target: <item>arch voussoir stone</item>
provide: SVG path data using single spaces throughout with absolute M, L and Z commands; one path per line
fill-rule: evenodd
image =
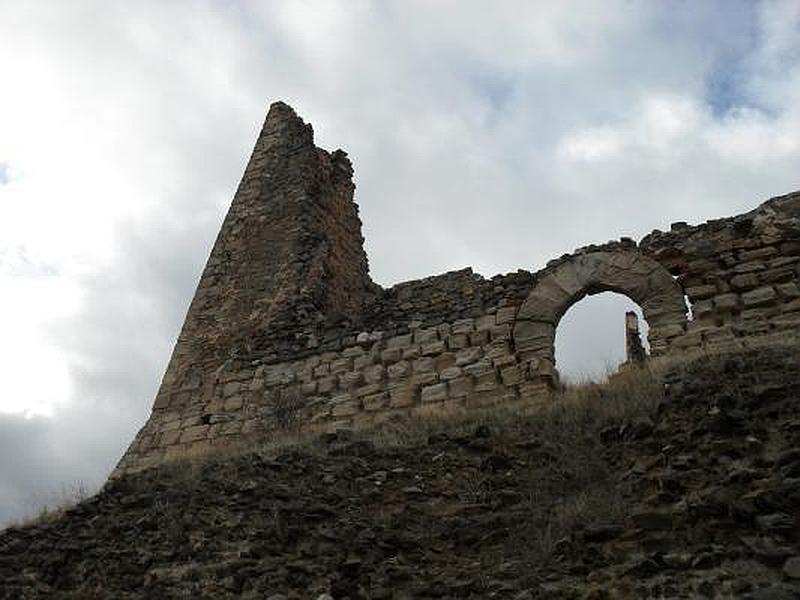
M 682 288 L 660 264 L 634 250 L 588 252 L 568 257 L 545 273 L 531 291 L 519 310 L 513 331 L 515 349 L 521 361 L 529 363 L 533 375 L 551 383 L 556 376 L 554 351 L 555 331 L 560 319 L 569 308 L 583 297 L 605 291 L 613 291 L 626 295 L 641 306 L 650 328 L 651 353 L 658 354 L 668 351 L 673 340 L 686 332 L 686 307 Z

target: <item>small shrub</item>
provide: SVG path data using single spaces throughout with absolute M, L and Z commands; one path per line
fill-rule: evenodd
M 31 500 L 31 504 L 38 507 L 35 513 L 27 518 L 23 519 L 20 525 L 33 525 L 53 520 L 61 516 L 68 510 L 89 498 L 92 494 L 82 480 L 71 484 L 62 484 L 61 487 L 43 497 L 36 497 Z

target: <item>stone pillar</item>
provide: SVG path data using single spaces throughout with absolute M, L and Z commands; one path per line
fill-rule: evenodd
M 627 311 L 625 317 L 625 328 L 626 350 L 627 363 L 632 364 L 643 362 L 646 358 L 646 353 L 641 340 L 638 318 L 634 311 Z

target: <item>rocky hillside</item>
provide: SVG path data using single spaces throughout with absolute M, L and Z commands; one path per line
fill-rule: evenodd
M 569 391 L 552 407 L 529 415 L 510 410 L 394 425 L 369 433 L 332 433 L 279 450 L 263 449 L 203 462 L 177 463 L 163 469 L 112 481 L 99 495 L 50 519 L 0 532 L 0 598 L 215 598 L 363 600 L 429 598 L 742 598 L 780 600 L 800 597 L 800 373 L 796 351 L 774 349 L 698 360 L 660 375 L 631 371 L 606 386 Z

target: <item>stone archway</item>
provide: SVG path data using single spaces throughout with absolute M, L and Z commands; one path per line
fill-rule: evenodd
M 520 361 L 529 365 L 531 379 L 553 382 L 555 373 L 555 356 L 554 345 L 556 328 L 561 318 L 570 306 L 587 296 L 607 291 L 620 293 L 628 297 L 639 305 L 650 328 L 649 339 L 652 355 L 667 353 L 674 339 L 686 333 L 686 306 L 682 288 L 664 267 L 637 251 L 620 250 L 616 251 L 594 251 L 567 257 L 551 268 L 546 269 L 520 308 L 516 320 L 513 333 L 516 352 Z

